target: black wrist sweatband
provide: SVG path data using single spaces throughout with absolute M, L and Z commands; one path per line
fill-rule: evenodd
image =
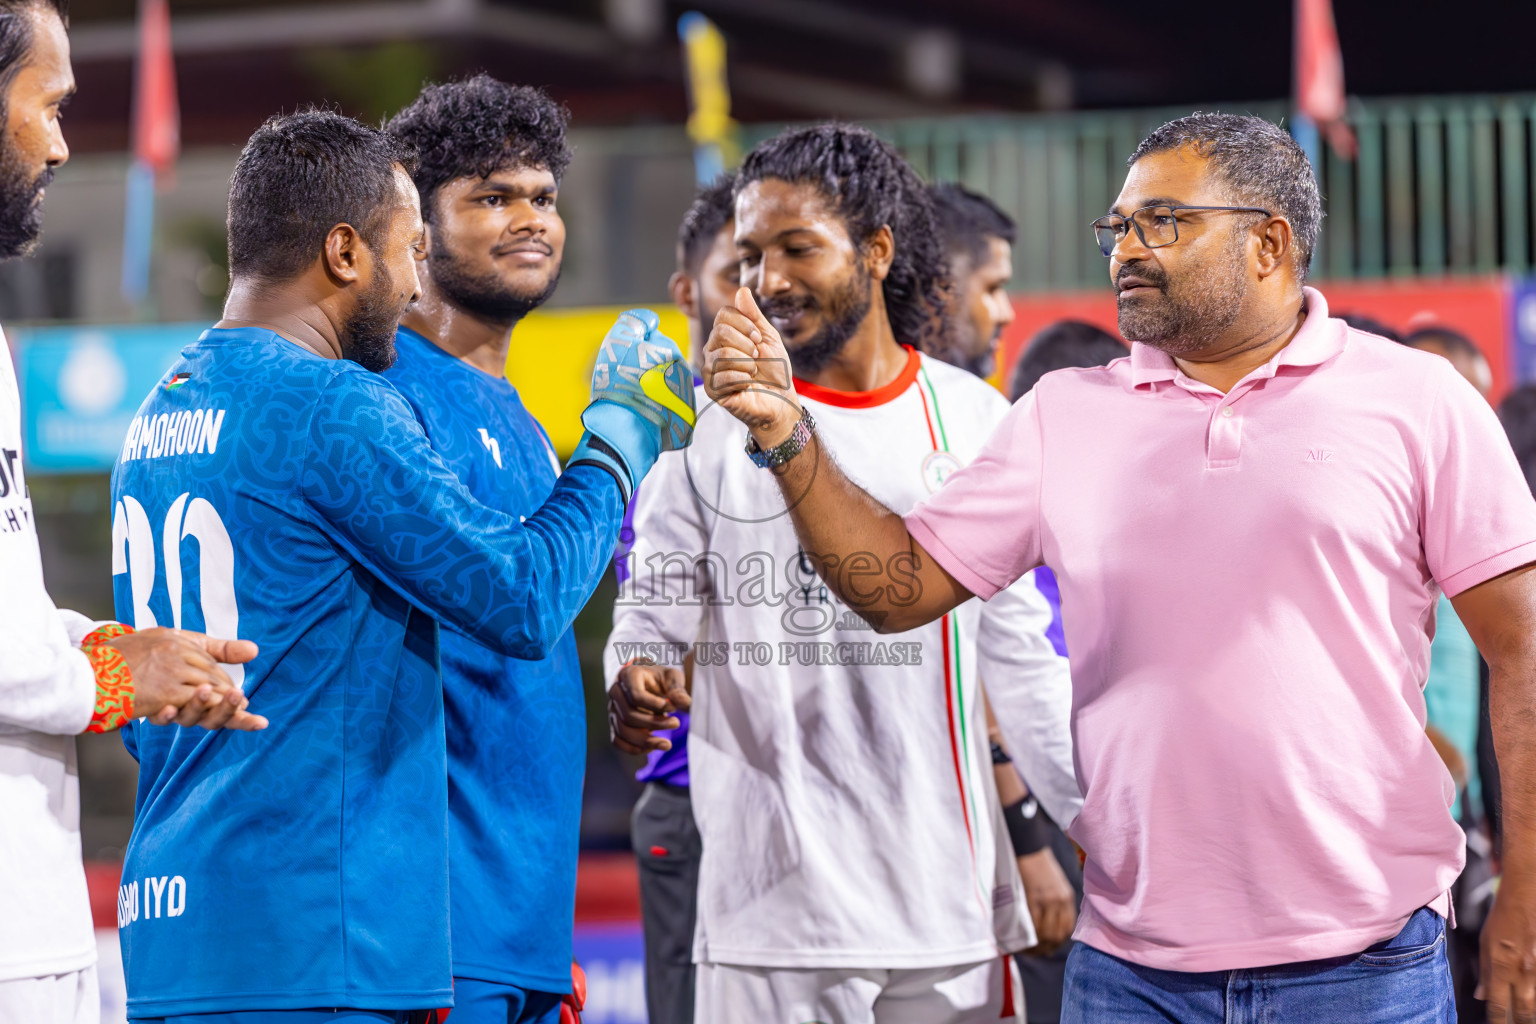
M 1008 830 L 1011 843 L 1016 856 L 1031 855 L 1048 846 L 1050 837 L 1037 801 L 1033 797 L 1027 796 L 1019 802 L 1003 806 L 1003 814 Z

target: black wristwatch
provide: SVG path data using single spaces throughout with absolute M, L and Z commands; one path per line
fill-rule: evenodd
M 749 433 L 745 448 L 746 453 L 753 463 L 761 468 L 773 469 L 786 464 L 808 446 L 815 428 L 815 422 L 808 408 L 802 407 L 802 413 L 789 437 L 784 441 L 770 449 L 765 450 L 761 448 Z

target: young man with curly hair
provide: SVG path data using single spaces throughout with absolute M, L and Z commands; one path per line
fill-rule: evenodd
M 1050 611 L 1028 580 L 984 607 L 976 601 L 934 626 L 883 639 L 821 584 L 778 495 L 772 452 L 742 449 L 748 432 L 722 409 L 707 407 L 688 457 L 662 459 L 634 503 L 635 545 L 605 658 L 616 744 L 636 752 L 669 744 L 651 733 L 680 724 L 668 712 L 691 706 L 688 780 L 702 847 L 694 944 L 696 1021 L 836 1021 L 840 1024 L 952 1024 L 1017 1018 L 1022 996 L 1004 953 L 1033 946 L 1034 936 L 994 787 L 979 681 L 983 676 L 1000 716 L 1017 725 L 1011 746 L 1040 800 L 1058 820 L 1072 820 L 1078 804 L 1067 735 L 1069 671 L 1045 637 Z M 821 429 L 843 439 L 844 467 L 889 501 L 910 507 L 971 458 L 1008 406 L 986 382 L 924 354 L 944 333 L 947 269 L 927 189 L 890 146 L 860 127 L 830 124 L 790 131 L 757 147 L 745 160 L 735 189 L 734 236 L 744 294 L 749 289 L 788 342 L 787 362 Z M 911 566 L 854 558 L 841 567 L 861 587 L 904 589 Z M 694 654 L 692 699 L 679 666 L 690 649 Z M 637 652 L 665 654 L 647 665 Z
M 385 374 L 414 409 L 437 453 L 476 496 L 519 514 L 532 514 L 554 487 L 560 466 L 543 429 L 526 410 L 504 372 L 515 324 L 550 297 L 558 282 L 566 230 L 556 206 L 560 178 L 569 163 L 565 110 L 536 88 L 504 84 L 483 74 L 463 81 L 428 86 L 386 129 L 420 154 L 415 175 L 426 231 L 420 298 L 402 320 L 396 335 L 398 362 Z M 441 643 L 450 790 L 450 899 L 456 1024 L 554 1021 L 572 984 L 571 946 L 585 741 L 585 714 L 576 644 L 568 628 L 543 659 L 510 657 L 445 623 Z

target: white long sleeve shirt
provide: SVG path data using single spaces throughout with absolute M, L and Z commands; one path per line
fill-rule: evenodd
M 770 967 L 922 968 L 978 962 L 1034 943 L 1033 933 L 993 786 L 980 684 L 983 678 L 1021 768 L 1051 815 L 1069 822 L 1081 804 L 1071 763 L 1069 672 L 1044 635 L 1051 612 L 1029 579 L 986 603 L 971 600 L 940 621 L 902 634 L 878 635 L 829 592 L 798 546 L 777 482 L 743 455 L 745 428 L 700 393 L 700 419 L 690 449 L 663 456 L 637 493 L 631 581 L 620 594 L 604 663 L 610 677 L 633 656 L 676 665 L 697 640 L 688 754 L 693 810 L 703 841 L 694 954 L 696 961 Z M 894 511 L 905 512 L 978 451 L 1009 406 L 995 390 L 965 372 L 913 354 L 905 372 L 879 391 L 853 395 L 800 386 L 827 449 L 851 478 Z M 901 567 L 875 567 L 872 557 L 842 565 L 864 587 L 905 585 Z
M 88 967 L 96 960 L 95 942 L 81 853 L 78 774 L 74 736 L 87 728 L 94 711 L 96 688 L 92 667 L 77 645 L 95 624 L 82 616 L 57 609 L 45 589 L 36 529 L 22 468 L 20 401 L 8 345 L 0 343 L 0 520 L 0 822 L 0 920 L 0 981 L 67 973 Z

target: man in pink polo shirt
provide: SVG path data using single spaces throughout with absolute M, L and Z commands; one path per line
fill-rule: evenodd
M 1490 664 L 1494 732 L 1506 779 L 1504 884 L 1486 932 L 1484 981 L 1493 1021 L 1536 1022 L 1536 572 L 1536 507 L 1490 408 L 1447 362 L 1349 329 L 1305 283 L 1322 209 L 1307 158 L 1285 132 L 1258 118 L 1196 114 L 1161 127 L 1138 147 L 1113 212 L 1096 222 L 1132 354 L 1105 367 L 1052 372 L 1011 410 L 979 457 L 903 520 L 852 485 L 802 418 L 779 336 L 744 293 L 718 316 L 706 357 L 706 385 L 783 464 L 776 472 L 805 551 L 815 553 L 828 584 L 881 631 L 910 630 L 977 594 L 986 599 L 1041 563 L 1057 571 L 1073 668 L 1076 763 L 1086 802 L 1070 833 L 1086 852 L 1086 901 L 1068 971 L 1064 1021 L 1109 1024 L 1289 1021 L 1394 1024 L 1454 1020 L 1444 949 L 1444 920 L 1463 855 L 1450 778 L 1425 735 L 1424 687 L 1437 594 L 1447 593 Z M 884 559 L 888 581 L 866 575 L 869 556 Z M 837 570 L 858 554 L 859 573 Z

